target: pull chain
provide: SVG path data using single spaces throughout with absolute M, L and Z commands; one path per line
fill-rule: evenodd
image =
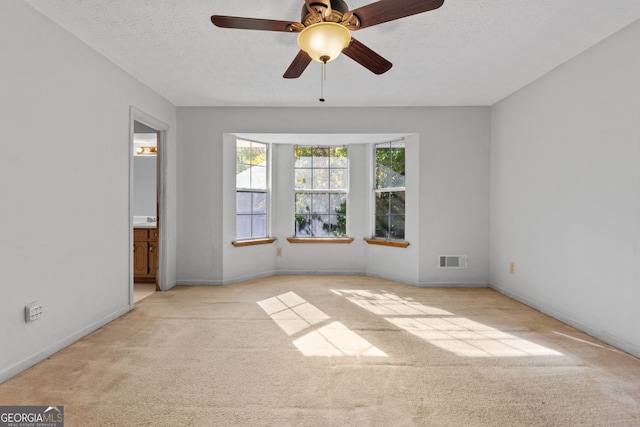
M 328 57 L 322 57 L 319 59 L 323 60 L 321 68 L 321 95 L 319 99 L 320 102 L 325 102 L 324 95 L 324 82 L 326 79 L 326 63 L 328 59 Z

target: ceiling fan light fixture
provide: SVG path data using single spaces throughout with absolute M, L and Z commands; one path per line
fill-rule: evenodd
M 348 46 L 351 40 L 351 35 L 348 29 L 340 24 L 332 22 L 320 22 L 305 28 L 298 36 L 298 46 L 304 51 L 315 61 L 326 63 L 331 61 L 338 57 L 344 48 Z

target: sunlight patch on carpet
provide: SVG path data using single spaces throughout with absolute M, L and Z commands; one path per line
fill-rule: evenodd
M 413 300 L 412 298 L 404 298 L 392 293 L 384 291 L 380 292 L 374 292 L 366 290 L 331 290 L 335 295 L 343 296 L 348 300 L 372 313 L 379 315 L 416 315 L 445 316 L 453 314 L 438 308 L 426 306 Z
M 305 333 L 292 342 L 304 356 L 311 356 L 337 357 L 342 356 L 373 357 L 387 357 L 386 353 L 376 347 L 341 323 L 336 321 L 326 324 L 330 320 L 329 316 L 293 292 L 290 292 L 256 302 L 276 323 L 287 335 L 292 336 Z
M 433 307 L 429 307 L 416 302 L 410 298 L 404 298 L 388 292 L 374 292 L 366 290 L 331 290 L 334 294 L 345 297 L 349 301 L 377 315 L 384 316 L 385 320 L 402 329 L 440 348 L 460 356 L 471 357 L 512 357 L 535 356 L 562 356 L 563 354 L 551 349 L 466 318 L 456 317 L 453 313 Z
M 354 332 L 349 329 L 340 322 L 334 322 L 309 333 L 294 341 L 293 344 L 306 356 L 349 356 L 372 357 L 387 357 L 387 355 Z

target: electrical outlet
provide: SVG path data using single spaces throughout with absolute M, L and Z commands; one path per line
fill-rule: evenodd
M 509 265 L 509 271 L 511 274 L 515 274 L 515 262 L 510 262 Z
M 39 302 L 35 301 L 35 302 L 30 303 L 25 306 L 25 321 L 28 323 L 34 321 L 38 319 L 42 316 L 43 312 L 43 307 Z
M 278 257 L 282 256 L 282 248 L 277 248 L 277 256 L 280 256 Z

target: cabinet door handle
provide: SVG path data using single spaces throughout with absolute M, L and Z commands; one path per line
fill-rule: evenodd
M 151 245 L 150 244 L 149 249 L 150 252 L 153 251 L 153 245 Z

